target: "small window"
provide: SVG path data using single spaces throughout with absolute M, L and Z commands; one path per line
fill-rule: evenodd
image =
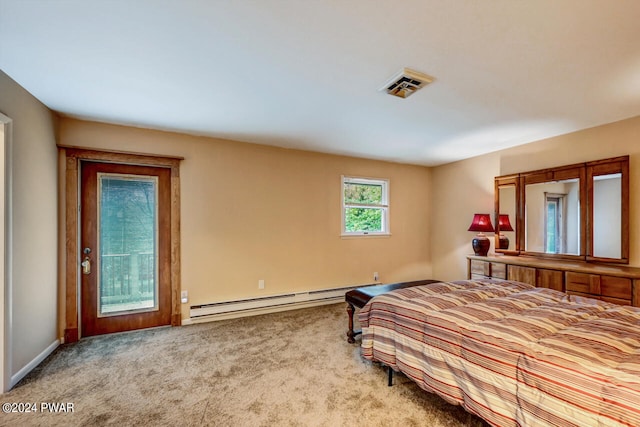
M 380 179 L 368 179 L 342 176 L 342 235 L 372 235 L 389 234 L 389 224 L 388 181 Z

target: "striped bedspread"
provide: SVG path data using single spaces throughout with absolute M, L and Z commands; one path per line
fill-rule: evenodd
M 381 362 L 405 374 L 425 390 L 436 393 L 451 403 L 459 404 L 495 426 L 640 426 L 640 308 L 616 305 L 511 281 L 467 280 L 436 283 L 396 290 L 373 298 L 358 314 L 362 329 L 362 354 L 367 359 Z

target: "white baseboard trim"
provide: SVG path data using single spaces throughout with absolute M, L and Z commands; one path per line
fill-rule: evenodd
M 35 358 L 11 377 L 10 388 L 12 388 L 30 372 L 49 356 L 60 344 L 60 340 L 57 339 L 51 344 Z
M 182 319 L 182 325 L 188 325 L 211 322 L 214 321 L 231 319 L 259 315 L 280 312 L 324 305 L 335 304 L 340 302 L 344 302 L 344 295 L 338 297 L 316 300 L 291 303 L 283 305 L 279 305 L 249 309 L 238 311 L 232 311 L 218 314 L 214 314 L 197 317 Z

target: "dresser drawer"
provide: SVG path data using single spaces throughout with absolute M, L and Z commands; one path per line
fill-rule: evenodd
M 492 278 L 501 279 L 505 279 L 506 281 L 507 275 L 507 269 L 505 264 L 492 262 L 491 265 L 491 276 Z
M 631 279 L 620 277 L 601 275 L 597 275 L 582 273 L 566 272 L 566 288 L 567 292 L 576 292 L 601 296 L 603 300 L 605 299 L 611 302 L 624 303 L 632 300 L 632 284 Z
M 520 266 L 514 265 L 510 265 L 508 269 L 508 276 L 509 280 L 517 281 L 529 284 L 536 287 L 536 269 L 531 267 Z
M 599 282 L 600 276 L 583 273 L 570 272 L 566 272 L 565 277 L 565 284 L 567 293 L 576 292 L 584 294 L 595 294 L 599 293 Z
M 631 279 L 619 277 L 608 276 L 600 276 L 600 292 L 603 297 L 605 297 L 630 301 L 632 297 L 632 286 Z
M 486 277 L 490 276 L 490 263 L 488 262 L 481 261 L 475 260 L 471 260 L 471 275 L 474 276 L 482 276 Z
M 565 290 L 564 285 L 564 275 L 562 271 L 545 269 L 540 269 L 540 267 L 537 271 L 537 278 L 536 287 L 542 287 L 552 289 L 562 292 Z
M 503 263 L 475 260 L 471 260 L 470 267 L 470 278 L 478 280 L 481 279 L 493 278 L 498 279 L 507 279 L 507 269 L 505 264 Z

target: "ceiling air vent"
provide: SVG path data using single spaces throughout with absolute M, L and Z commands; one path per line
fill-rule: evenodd
M 395 75 L 381 88 L 378 90 L 387 92 L 389 94 L 402 98 L 406 98 L 427 85 L 435 79 L 431 76 L 406 68 L 404 68 Z

